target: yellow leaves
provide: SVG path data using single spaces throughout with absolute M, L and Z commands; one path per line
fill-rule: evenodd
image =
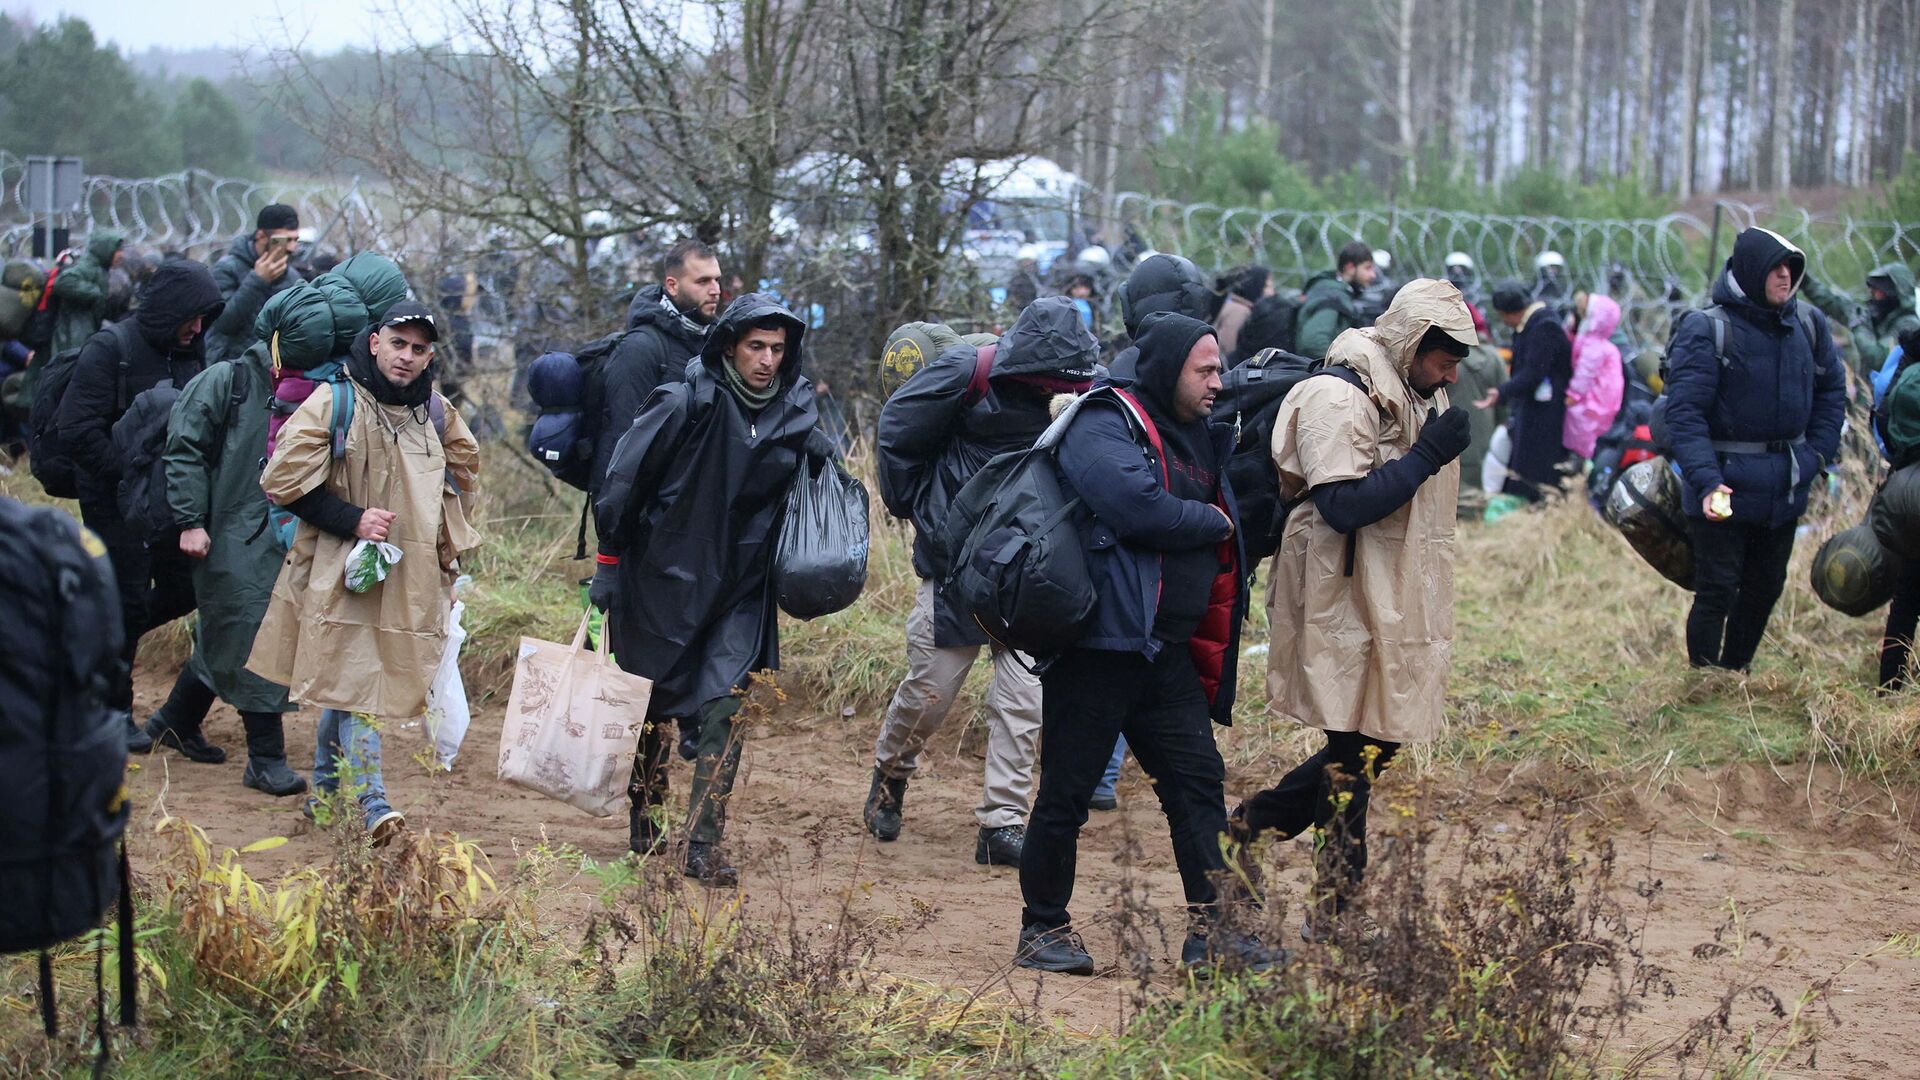
M 289 842 L 287 837 L 275 836 L 258 840 L 240 849 L 240 854 L 249 854 L 273 850 L 285 845 Z

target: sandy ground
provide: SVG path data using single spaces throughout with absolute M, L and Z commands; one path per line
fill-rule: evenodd
M 1637 788 L 1583 788 L 1585 831 L 1610 837 L 1620 854 L 1619 886 L 1644 935 L 1645 964 L 1660 970 L 1610 1055 L 1622 1060 L 1672 1039 L 1712 1012 L 1730 985 L 1763 984 L 1793 1009 L 1804 995 L 1824 988 L 1824 1002 L 1808 1010 L 1822 1031 L 1813 1072 L 1825 1076 L 1920 1076 L 1920 1054 L 1909 1034 L 1920 1011 L 1920 955 L 1888 946 L 1893 935 L 1920 933 L 1911 811 L 1886 791 L 1845 783 L 1820 769 L 1786 772 L 1755 765 L 1722 772 L 1641 777 Z M 1138 984 L 1113 966 L 1119 952 L 1110 920 L 1125 881 L 1141 889 L 1166 921 L 1171 953 L 1179 945 L 1179 888 L 1157 803 L 1130 762 L 1118 813 L 1095 814 L 1083 837 L 1075 914 L 1104 973 L 1091 979 L 1045 976 L 1010 969 L 1020 904 L 1015 871 L 977 866 L 972 859 L 980 765 L 960 711 L 938 738 L 908 797 L 906 831 L 897 843 L 878 845 L 858 825 L 870 767 L 873 717 L 820 716 L 792 702 L 779 708 L 749 740 L 727 845 L 742 871 L 748 912 L 791 908 L 802 923 L 845 917 L 916 928 L 882 937 L 876 965 L 884 971 L 1013 1000 L 1080 1032 L 1110 1031 L 1127 1018 Z M 449 829 L 481 843 L 501 873 L 542 837 L 611 860 L 625 850 L 625 819 L 595 819 L 495 778 L 502 702 L 482 706 L 452 774 L 429 773 L 418 761 L 425 737 L 416 730 L 388 734 L 386 776 L 390 795 L 416 828 Z M 239 785 L 243 742 L 238 717 L 222 704 L 209 719 L 207 735 L 233 755 L 225 766 L 198 766 L 168 752 L 140 760 L 133 787 L 139 816 L 151 822 L 163 790 L 165 810 L 202 826 L 216 844 L 236 847 L 273 835 L 293 838 L 279 849 L 243 857 L 250 870 L 261 876 L 326 858 L 326 840 L 306 827 L 296 799 L 274 800 Z M 1521 837 L 1542 790 L 1566 790 L 1567 776 L 1509 770 L 1428 780 L 1495 830 Z M 290 757 L 303 770 L 311 755 L 314 712 L 289 716 Z M 1283 854 L 1273 889 L 1297 897 L 1307 877 L 1298 849 Z M 163 698 L 172 673 L 143 672 L 137 683 L 143 717 Z M 1268 778 L 1265 766 L 1231 770 L 1230 795 L 1246 795 Z M 1735 1029 L 1766 1020 L 1766 1004 L 1746 995 L 1731 1012 Z M 136 864 L 153 855 L 150 830 L 136 829 Z M 1130 833 L 1141 853 L 1129 871 L 1118 856 Z M 1171 985 L 1174 955 L 1156 962 L 1156 984 Z M 676 760 L 673 785 L 683 795 L 689 766 Z M 1649 1062 L 1651 1072 L 1672 1071 L 1671 1058 Z M 593 903 L 582 885 L 580 910 Z

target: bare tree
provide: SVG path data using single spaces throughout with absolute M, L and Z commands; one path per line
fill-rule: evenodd
M 1772 88 L 1773 92 L 1772 123 L 1773 168 L 1772 181 L 1774 190 L 1783 196 L 1790 190 L 1792 177 L 1791 91 L 1794 58 L 1793 39 L 1795 0 L 1782 0 L 1778 12 L 1773 57 Z
M 1681 82 L 1683 101 L 1680 110 L 1682 121 L 1678 175 L 1678 193 L 1683 199 L 1692 197 L 1695 180 L 1695 158 L 1699 105 L 1699 48 L 1697 44 L 1701 0 L 1683 0 L 1684 15 L 1681 39 L 1682 67 Z
M 1566 134 L 1564 169 L 1566 174 L 1585 179 L 1588 124 L 1586 114 L 1585 87 L 1587 0 L 1571 0 L 1572 52 L 1568 73 L 1569 82 L 1567 115 L 1569 125 Z
M 1637 175 L 1643 184 L 1650 182 L 1649 136 L 1652 126 L 1653 57 L 1653 29 L 1658 0 L 1640 0 L 1635 50 L 1637 76 L 1632 158 Z

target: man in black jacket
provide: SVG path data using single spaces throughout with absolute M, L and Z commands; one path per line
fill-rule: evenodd
M 217 361 L 238 356 L 256 342 L 253 323 L 268 299 L 279 292 L 296 285 L 305 279 L 291 264 L 298 251 L 298 215 L 292 206 L 276 203 L 263 207 L 256 217 L 256 230 L 235 237 L 224 255 L 214 264 L 213 275 L 226 305 L 207 331 L 209 359 Z
M 197 262 L 177 257 L 164 262 L 142 290 L 136 313 L 95 333 L 82 348 L 55 420 L 60 438 L 80 468 L 79 499 L 83 520 L 106 544 L 120 593 L 126 665 L 110 695 L 110 704 L 128 714 L 129 748 L 140 753 L 151 748 L 151 740 L 131 719 L 133 696 L 131 666 L 141 635 L 192 610 L 194 605 L 189 564 L 177 550 L 149 552 L 143 540 L 122 518 L 116 501 L 121 468 L 110 437 L 113 426 L 137 395 L 167 379 L 180 388 L 204 367 L 205 332 L 224 305 L 209 269 Z
M 1566 457 L 1563 432 L 1572 367 L 1571 344 L 1558 313 L 1547 300 L 1531 298 L 1522 284 L 1510 278 L 1495 287 L 1491 302 L 1501 320 L 1514 330 L 1512 377 L 1476 402 L 1475 407 L 1487 410 L 1504 401 L 1511 407 L 1508 428 L 1512 448 L 1503 493 L 1534 503 L 1542 498 L 1541 488 L 1557 488 L 1562 480 L 1561 463 Z
M 1077 838 L 1117 734 L 1124 734 L 1163 807 L 1191 918 L 1181 962 L 1205 972 L 1219 962 L 1257 969 L 1283 962 L 1285 954 L 1221 924 L 1216 878 L 1224 871 L 1224 766 L 1210 725 L 1230 722 L 1241 623 L 1246 609 L 1246 576 L 1235 524 L 1235 503 L 1225 473 L 1233 432 L 1207 419 L 1221 387 L 1219 346 L 1210 325 L 1181 315 L 1156 312 L 1141 323 L 1136 377 L 1126 391 L 1103 391 L 1073 418 L 1055 455 L 1065 488 L 1088 508 L 1087 553 L 1097 598 L 1088 628 L 1076 646 L 1049 660 L 1043 672 L 1042 774 L 1020 870 L 1024 907 L 1015 963 L 1026 968 L 1085 975 L 1095 970 L 1068 914 L 1077 863 Z
M 938 589 L 948 569 L 941 541 L 951 500 L 994 455 L 1029 447 L 1049 423 L 1049 401 L 1055 393 L 1082 393 L 1092 380 L 1098 344 L 1067 297 L 1050 297 L 1033 302 L 995 347 L 984 388 L 975 379 L 982 353 L 964 342 L 947 348 L 907 380 L 887 401 L 880 417 L 878 447 L 882 496 L 889 509 L 915 523 L 914 569 L 922 581 L 906 626 L 910 670 L 888 706 L 875 747 L 875 764 L 863 818 L 867 829 L 884 842 L 900 834 L 903 799 L 925 744 L 947 716 L 987 636 L 949 604 Z M 1032 773 L 1040 719 L 1040 686 L 1029 660 L 995 644 L 992 650 L 993 676 L 983 708 L 988 737 L 983 798 L 977 811 L 976 863 L 1018 866 L 1032 790 Z
M 699 356 L 720 306 L 722 272 L 714 249 L 694 239 L 684 239 L 673 245 L 659 265 L 661 284 L 643 287 L 635 295 L 628 309 L 627 332 L 607 360 L 593 479 L 594 490 L 598 491 L 615 446 L 642 410 L 653 390 L 664 383 L 683 381 L 688 362 Z
M 685 873 L 706 885 L 731 886 L 738 877 L 718 848 L 741 751 L 741 736 L 733 722 L 754 673 L 780 667 L 772 566 L 786 495 L 807 453 L 817 422 L 812 384 L 801 374 L 803 323 L 769 294 L 749 293 L 729 304 L 684 380 L 666 383 L 618 442 L 596 503 L 600 554 L 589 598 L 607 617 L 612 652 L 623 669 L 654 681 L 630 791 L 630 848 L 637 853 L 664 850 L 667 835 L 655 814 L 666 795 L 665 729 L 669 718 L 699 718 Z

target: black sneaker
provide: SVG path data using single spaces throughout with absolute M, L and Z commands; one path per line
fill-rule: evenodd
M 729 864 L 716 845 L 710 842 L 691 841 L 688 845 L 684 872 L 686 876 L 692 878 L 709 887 L 732 887 L 738 884 L 738 873 L 736 868 Z
M 1049 972 L 1088 976 L 1095 972 L 1094 960 L 1084 948 L 1078 935 L 1069 927 L 1049 928 L 1038 923 L 1023 928 L 1020 934 L 1015 960 L 1017 966 Z
M 135 754 L 146 754 L 151 752 L 153 748 L 153 741 L 141 725 L 135 723 L 130 716 L 123 714 L 125 718 L 126 744 L 127 752 Z
M 1199 978 L 1210 978 L 1217 972 L 1256 972 L 1272 970 L 1285 966 L 1290 960 L 1290 955 L 1285 949 L 1267 946 L 1254 935 L 1239 931 L 1216 927 L 1206 934 L 1190 931 L 1182 947 L 1181 964 Z
M 877 766 L 873 771 L 870 790 L 863 812 L 864 823 L 869 832 L 884 843 L 898 839 L 902 828 L 904 794 L 908 783 L 906 779 L 890 779 Z
M 223 764 L 227 757 L 225 749 L 207 742 L 201 731 L 183 732 L 171 726 L 161 714 L 157 714 L 147 722 L 144 729 L 153 746 L 175 749 L 190 761 L 205 764 Z
M 1096 793 L 1091 799 L 1089 804 L 1090 810 L 1111 812 L 1117 810 L 1118 805 L 1117 794 L 1106 794 Z
M 1020 866 L 1024 841 L 1024 825 L 1009 825 L 995 828 L 981 828 L 978 833 L 975 855 L 976 864 L 984 865 Z

